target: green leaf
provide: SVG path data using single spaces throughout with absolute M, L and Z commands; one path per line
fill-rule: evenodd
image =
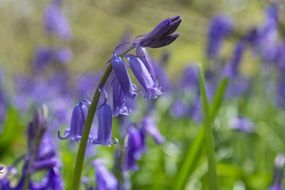
M 196 137 L 189 147 L 185 153 L 185 155 L 178 169 L 178 173 L 177 173 L 173 182 L 173 187 L 170 189 L 179 190 L 185 189 L 185 186 L 189 178 L 195 169 L 196 166 L 200 155 L 202 151 L 202 147 L 204 146 L 204 137 L 205 129 L 204 127 L 200 127 Z

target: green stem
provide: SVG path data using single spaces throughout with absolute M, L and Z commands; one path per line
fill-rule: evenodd
M 199 83 L 201 95 L 201 99 L 202 107 L 204 115 L 205 138 L 206 148 L 207 157 L 208 163 L 208 176 L 209 184 L 208 182 L 209 189 L 214 190 L 218 190 L 218 185 L 216 169 L 215 153 L 214 146 L 214 142 L 211 125 L 212 125 L 212 121 L 214 120 L 211 116 L 209 105 L 206 88 L 206 84 L 202 67 L 200 65 L 199 76 Z
M 110 63 L 104 73 L 103 77 L 101 79 L 93 97 L 93 99 L 89 108 L 87 116 L 83 133 L 82 138 L 80 142 L 79 148 L 76 159 L 75 167 L 73 175 L 72 186 L 72 190 L 78 190 L 80 182 L 83 165 L 85 157 L 85 155 L 86 147 L 89 135 L 93 120 L 99 100 L 100 96 L 100 88 L 104 86 L 112 70 L 112 66 Z
M 85 153 L 89 135 L 93 120 L 99 100 L 100 96 L 100 88 L 104 87 L 105 84 L 111 73 L 112 69 L 112 64 L 108 64 L 108 66 L 105 71 L 97 87 L 90 106 L 89 107 L 87 116 L 86 120 L 82 137 L 80 142 L 79 149 L 77 153 L 75 166 L 73 174 L 72 186 L 72 190 L 78 190 L 80 182 L 83 165 L 85 157 Z M 135 45 L 131 45 L 126 51 L 117 56 L 123 56 L 135 47 Z

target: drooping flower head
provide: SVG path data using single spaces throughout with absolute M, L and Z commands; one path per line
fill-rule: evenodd
M 84 128 L 85 122 L 87 115 L 88 109 L 90 104 L 89 102 L 85 100 L 81 100 L 74 108 L 72 114 L 70 126 L 70 128 L 66 129 L 64 133 L 65 135 L 63 138 L 58 130 L 58 137 L 63 140 L 63 139 L 67 139 L 70 138 L 71 140 L 78 141 L 81 139 Z
M 158 98 L 156 97 L 162 94 L 162 93 L 157 81 L 154 81 L 151 75 L 148 70 L 144 64 L 139 58 L 135 56 L 129 55 L 128 58 L 130 66 L 130 67 L 136 78 L 141 85 L 144 89 L 145 98 L 152 99 Z
M 89 143 L 94 144 L 99 144 L 107 146 L 117 143 L 117 140 L 112 138 L 112 113 L 111 106 L 107 104 L 107 92 L 104 90 L 101 90 L 101 92 L 103 91 L 104 97 L 104 101 L 102 105 L 98 108 L 98 123 L 97 136 L 95 139 L 91 139 L 90 138 Z
M 145 47 L 156 48 L 162 47 L 170 44 L 174 41 L 175 41 L 179 34 L 175 32 L 182 20 L 181 20 L 180 16 L 175 16 L 164 20 L 157 25 L 154 29 L 145 35 L 141 36 L 138 37 L 135 41 L 138 45 L 139 46 Z

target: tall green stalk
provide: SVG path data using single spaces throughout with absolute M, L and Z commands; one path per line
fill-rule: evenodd
M 212 130 L 213 123 L 217 115 L 219 109 L 222 102 L 225 91 L 228 83 L 228 79 L 223 79 L 214 96 L 212 105 L 209 105 L 208 97 L 207 95 L 206 84 L 202 67 L 201 65 L 199 68 L 199 84 L 201 96 L 201 100 L 202 108 L 204 115 L 204 120 L 203 122 L 205 130 L 205 139 L 206 151 L 208 163 L 208 183 L 209 189 L 214 190 L 218 190 L 218 181 L 216 169 L 215 150 L 214 140 Z
M 100 88 L 104 87 L 105 84 L 111 73 L 112 69 L 112 64 L 108 64 L 108 66 L 105 71 L 97 87 L 95 92 L 90 106 L 89 107 L 87 117 L 85 123 L 83 134 L 80 142 L 79 149 L 77 153 L 75 166 L 73 174 L 72 186 L 72 190 L 78 190 L 79 188 L 82 171 L 85 157 L 85 153 L 89 135 L 93 120 L 96 111 L 100 96 Z M 124 55 L 134 48 L 134 46 L 130 46 L 127 50 L 119 55 L 117 56 L 122 56 Z

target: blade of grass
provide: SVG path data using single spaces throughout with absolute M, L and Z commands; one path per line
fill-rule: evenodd
M 203 149 L 202 148 L 204 143 L 204 139 L 205 129 L 202 127 L 200 127 L 196 137 L 189 147 L 186 153 L 185 154 L 184 158 L 181 163 L 179 169 L 178 167 L 178 172 L 175 177 L 173 184 L 173 186 L 171 189 L 177 190 L 181 190 L 185 189 L 185 186 L 187 182 L 189 177 L 193 172 L 196 166 L 200 155 Z
M 222 101 L 224 97 L 225 91 L 227 87 L 228 83 L 228 79 L 226 78 L 224 78 L 221 83 L 220 83 L 218 88 L 215 94 L 211 104 L 210 117 L 210 122 L 212 122 L 216 117 L 218 113 L 220 107 L 222 103 Z
M 201 65 L 200 64 L 199 71 L 199 84 L 201 96 L 201 102 L 204 115 L 204 121 L 206 150 L 208 162 L 208 187 L 209 187 L 213 190 L 218 190 L 218 185 L 216 169 L 215 153 L 214 148 L 214 141 L 212 133 L 210 118 L 210 112 L 208 98 L 207 96 L 206 85 L 203 70 Z

